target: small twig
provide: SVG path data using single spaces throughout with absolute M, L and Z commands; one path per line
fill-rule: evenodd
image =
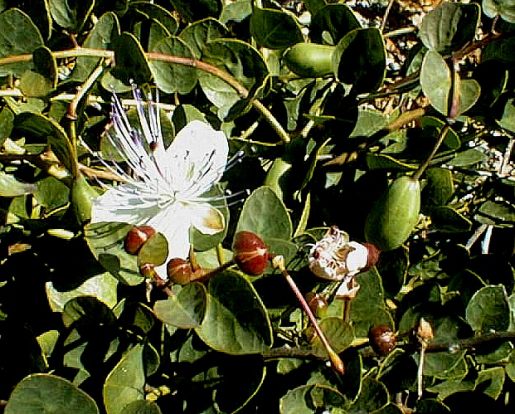
M 344 373 L 344 366 L 343 362 L 337 353 L 332 348 L 320 327 L 308 304 L 292 278 L 286 270 L 283 257 L 277 254 L 272 261 L 274 268 L 278 269 L 286 280 L 292 290 L 293 291 L 303 310 L 306 314 L 327 352 L 333 366 L 335 370 L 342 374 Z
M 383 17 L 382 20 L 380 28 L 381 33 L 383 33 L 385 28 L 388 17 L 394 2 L 396 1 L 394 0 L 390 0 L 387 6 Z
M 445 139 L 450 128 L 450 127 L 447 123 L 442 129 L 434 146 L 431 152 L 424 162 L 420 165 L 417 171 L 413 174 L 413 178 L 418 180 L 429 166 L 432 160 L 436 154 L 439 148 Z

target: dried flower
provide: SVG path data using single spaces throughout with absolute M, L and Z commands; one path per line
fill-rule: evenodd
M 356 242 L 349 241 L 348 235 L 333 225 L 327 232 L 323 238 L 312 247 L 309 253 L 309 268 L 316 276 L 333 281 L 340 281 L 347 280 L 366 268 L 368 263 L 368 250 L 366 246 Z

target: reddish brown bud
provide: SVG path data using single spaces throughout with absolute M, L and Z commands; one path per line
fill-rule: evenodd
M 192 280 L 194 273 L 190 262 L 184 259 L 180 258 L 172 258 L 167 264 L 167 274 L 170 281 L 177 284 L 184 285 L 188 283 Z
M 370 344 L 376 353 L 382 356 L 386 356 L 395 348 L 396 344 L 397 337 L 390 327 L 383 325 L 373 326 L 369 331 L 369 338 Z
M 235 235 L 232 248 L 234 255 L 234 261 L 243 272 L 253 276 L 257 276 L 263 273 L 268 263 L 269 257 L 268 249 L 262 239 L 252 232 L 246 231 L 241 231 Z
M 144 225 L 133 227 L 127 234 L 125 238 L 124 245 L 125 251 L 130 254 L 134 255 L 138 254 L 139 251 L 143 245 L 150 237 L 156 233 L 156 232 L 151 226 Z
M 377 264 L 381 252 L 380 251 L 374 244 L 370 243 L 363 243 L 363 245 L 367 248 L 368 252 L 367 262 L 366 269 L 369 269 Z

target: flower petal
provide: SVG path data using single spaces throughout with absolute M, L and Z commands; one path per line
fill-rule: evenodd
M 123 184 L 116 187 L 110 188 L 102 195 L 93 200 L 92 213 L 91 222 L 124 222 L 136 225 L 144 224 L 159 212 L 160 208 L 157 200 L 145 197 L 145 195 L 141 193 L 140 189 L 130 184 Z
M 207 203 L 195 203 L 188 206 L 190 212 L 191 224 L 202 233 L 212 235 L 224 230 L 225 226 L 225 221 L 224 217 L 220 211 Z
M 209 124 L 196 120 L 187 124 L 177 135 L 167 150 L 167 162 L 160 164 L 161 171 L 166 180 L 170 183 L 179 198 L 185 201 L 190 201 L 208 191 L 222 176 L 226 166 L 228 153 L 228 143 L 224 133 L 213 129 Z
M 148 225 L 152 226 L 155 230 L 161 233 L 166 237 L 168 244 L 168 248 L 169 254 L 166 262 L 172 258 L 188 258 L 190 246 L 189 235 L 189 230 L 191 226 L 191 221 L 188 209 L 184 209 L 178 202 L 164 208 L 148 221 Z

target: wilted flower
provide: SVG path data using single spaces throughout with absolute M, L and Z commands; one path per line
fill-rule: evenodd
M 359 286 L 354 278 L 356 274 L 370 266 L 369 255 L 369 248 L 362 244 L 356 242 L 350 241 L 348 235 L 333 225 L 327 232 L 322 239 L 312 246 L 310 250 L 308 260 L 310 270 L 317 276 L 326 280 L 342 282 L 336 293 L 336 297 L 353 297 L 359 288 Z
M 177 135 L 169 147 L 165 148 L 161 130 L 158 104 L 150 99 L 144 103 L 139 90 L 135 86 L 133 90 L 139 123 L 136 128 L 131 125 L 118 97 L 114 96 L 111 115 L 112 125 L 109 129 L 107 135 L 113 147 L 130 169 L 130 173 L 125 172 L 118 164 L 103 164 L 123 178 L 123 184 L 108 187 L 106 192 L 94 201 L 92 211 L 92 222 L 125 222 L 130 224 L 151 226 L 166 237 L 169 249 L 169 257 L 187 258 L 190 247 L 189 233 L 192 226 L 205 234 L 214 234 L 223 230 L 225 226 L 223 214 L 209 202 L 221 198 L 204 196 L 220 179 L 227 165 L 228 147 L 227 140 L 223 132 L 216 131 L 208 124 L 198 121 L 189 122 Z
M 340 281 L 355 275 L 367 267 L 368 257 L 368 251 L 367 247 L 359 243 L 350 241 L 347 234 L 333 225 L 327 232 L 321 240 L 314 244 L 309 253 L 309 268 L 316 276 L 333 281 Z

